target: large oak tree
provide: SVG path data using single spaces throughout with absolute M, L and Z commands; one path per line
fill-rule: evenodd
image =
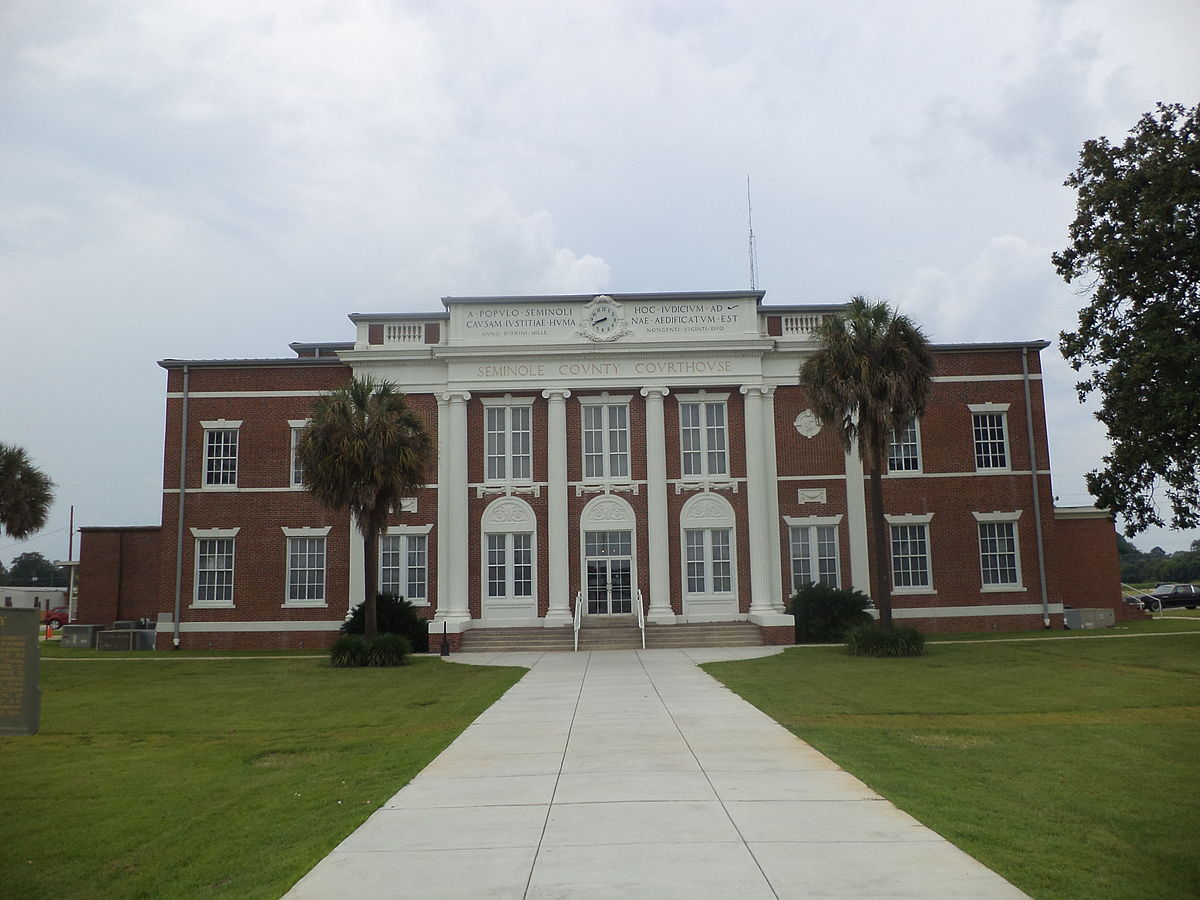
M 1078 166 L 1065 183 L 1077 192 L 1077 215 L 1070 228 L 1070 247 L 1051 256 L 1059 275 L 1091 295 L 1091 302 L 1080 312 L 1078 329 L 1061 334 L 1061 352 L 1084 377 L 1077 385 L 1081 400 L 1096 392 L 1102 404 L 1097 416 L 1105 425 L 1113 447 L 1100 468 L 1086 475 L 1087 487 L 1100 505 L 1120 513 L 1131 536 L 1153 524 L 1184 528 L 1200 525 L 1200 104 L 1189 110 L 1180 105 L 1159 103 L 1154 111 L 1143 115 L 1122 143 L 1112 144 L 1104 137 L 1084 143 Z

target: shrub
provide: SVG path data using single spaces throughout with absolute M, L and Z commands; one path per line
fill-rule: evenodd
M 872 617 L 865 611 L 870 603 L 869 597 L 859 591 L 837 589 L 823 583 L 813 583 L 796 591 L 790 599 L 789 611 L 795 618 L 795 643 L 824 642 L 839 642 L 843 640 L 848 629 L 854 626 L 870 623 Z
M 367 647 L 365 665 L 373 667 L 384 667 L 401 666 L 407 664 L 407 658 L 412 650 L 410 642 L 404 635 L 381 633 Z
M 337 639 L 331 648 L 330 662 L 333 667 L 359 667 L 365 665 L 367 648 L 364 638 L 359 635 L 346 635 Z
M 428 622 L 418 616 L 415 605 L 403 598 L 391 593 L 381 593 L 377 595 L 376 610 L 377 627 L 380 634 L 390 634 L 403 635 L 408 638 L 411 648 L 409 652 L 428 652 Z M 360 603 L 353 611 L 350 618 L 340 627 L 343 633 L 351 635 L 360 635 L 364 633 L 364 623 L 363 604 Z
M 914 657 L 923 655 L 925 642 L 924 635 L 914 628 L 906 626 L 897 627 L 890 631 L 883 630 L 872 624 L 854 627 L 846 633 L 846 647 L 849 654 L 859 656 L 888 657 Z

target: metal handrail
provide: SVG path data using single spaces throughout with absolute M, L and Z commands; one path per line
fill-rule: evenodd
M 578 651 L 583 603 L 583 593 L 581 590 L 577 595 L 573 618 L 574 640 L 574 650 Z
M 640 632 L 642 649 L 645 650 L 646 646 L 645 616 L 642 593 L 640 589 L 637 590 L 637 621 Z
M 1121 583 L 1123 598 L 1130 596 L 1137 598 L 1142 604 L 1142 608 L 1147 611 L 1154 611 L 1151 606 L 1150 600 L 1154 597 L 1153 593 L 1141 589 L 1135 588 L 1125 583 Z

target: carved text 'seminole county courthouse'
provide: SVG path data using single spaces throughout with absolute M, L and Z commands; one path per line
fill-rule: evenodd
M 792 641 L 784 604 L 795 586 L 815 580 L 869 592 L 871 547 L 862 466 L 813 415 L 797 378 L 819 322 L 841 306 L 767 306 L 760 291 L 581 296 L 445 298 L 444 311 L 426 314 L 353 314 L 354 343 L 293 343 L 294 359 L 161 361 L 168 372 L 163 508 L 157 612 L 160 648 L 170 644 L 178 583 L 182 647 L 325 647 L 361 594 L 362 539 L 345 514 L 323 508 L 301 487 L 293 450 L 315 397 L 358 376 L 395 382 L 437 439 L 438 457 L 429 483 L 394 513 L 380 546 L 380 586 L 416 603 L 455 644 L 470 629 L 518 626 L 570 627 L 577 602 L 587 617 L 629 614 L 640 601 L 651 624 L 749 620 L 769 643 Z M 928 631 L 1032 628 L 1061 624 L 1063 607 L 1118 603 L 1114 529 L 1103 513 L 1088 509 L 1055 510 L 1050 476 L 1038 342 L 936 346 L 936 386 L 925 416 L 893 436 L 884 483 L 897 620 Z M 1080 548 L 1098 548 L 1099 564 Z

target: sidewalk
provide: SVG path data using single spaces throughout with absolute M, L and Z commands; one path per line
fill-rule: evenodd
M 532 670 L 410 783 L 314 868 L 286 896 L 289 900 L 410 897 L 495 898 L 621 897 L 739 898 L 806 897 L 1016 898 L 1026 895 L 882 798 L 697 668 L 695 662 L 765 655 L 778 648 L 622 651 L 588 653 L 463 655 L 454 658 L 463 663 L 532 666 Z

